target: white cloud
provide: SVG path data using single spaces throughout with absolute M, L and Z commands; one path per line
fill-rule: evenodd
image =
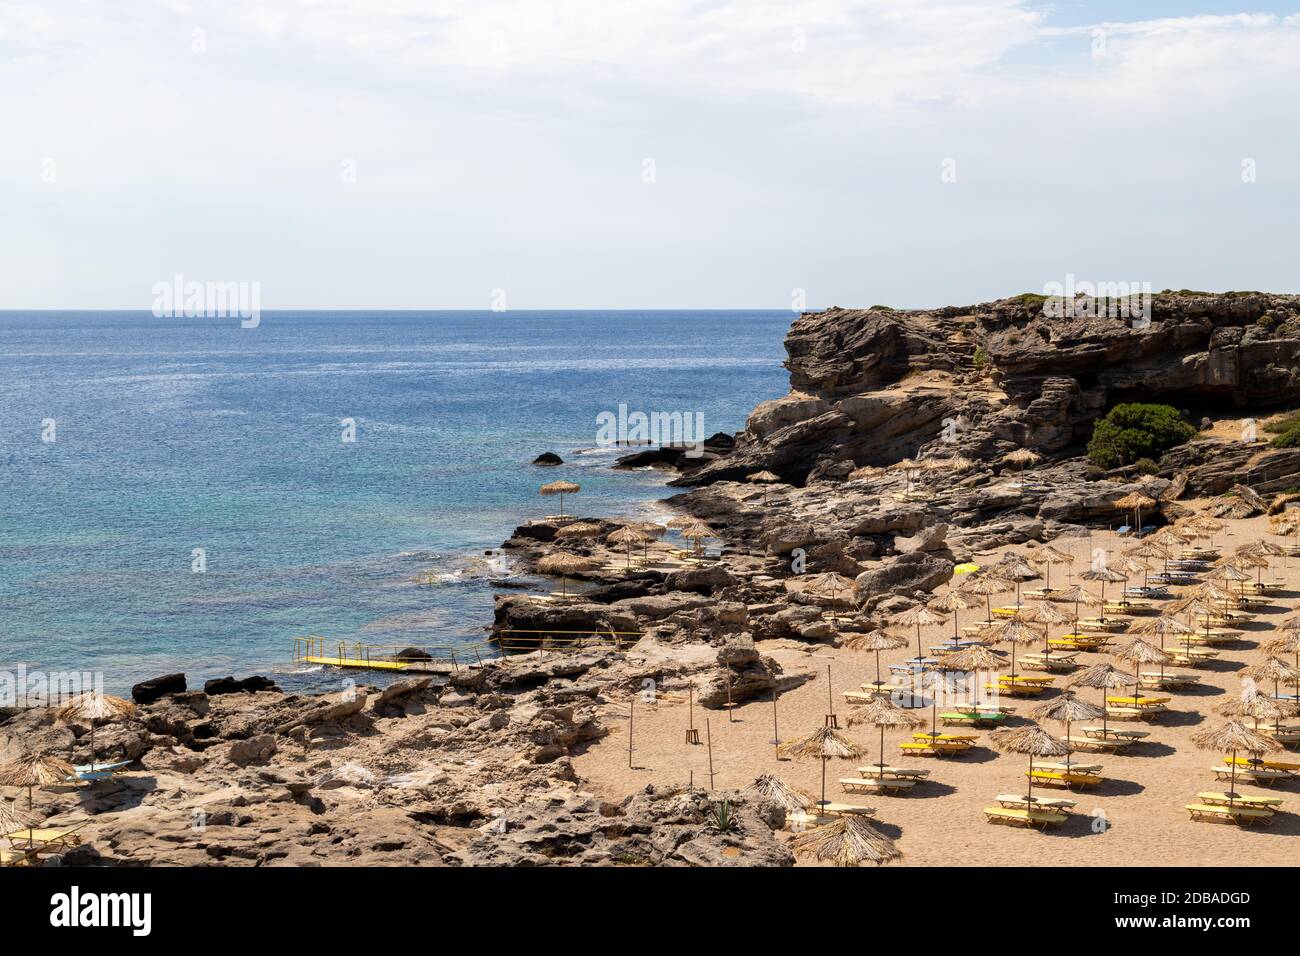
M 1037 5 L 1017 0 L 919 0 L 743 2 L 308 0 L 9 2 L 0 7 L 0 199 L 9 228 L 0 234 L 0 306 L 132 306 L 158 277 L 180 272 L 262 281 L 269 306 L 483 307 L 491 287 L 512 286 L 517 306 L 783 305 L 793 285 L 808 287 L 814 303 L 961 301 L 1039 285 L 1066 272 L 1143 269 L 1158 283 L 1240 287 L 1291 282 L 1279 250 L 1290 238 L 1278 210 L 1295 197 L 1295 134 L 1288 127 L 1300 64 L 1297 18 L 1254 13 L 1103 22 L 1104 55 L 1094 55 L 1094 26 L 1056 27 Z M 1244 187 L 1237 172 L 1243 156 L 1257 160 L 1260 182 Z M 956 159 L 957 183 L 940 183 L 939 163 Z M 643 158 L 656 159 L 657 183 L 640 181 Z M 357 182 L 342 180 L 343 162 L 355 162 Z M 46 160 L 55 162 L 56 182 L 41 179 Z M 1227 228 L 1235 240 L 1205 249 Z

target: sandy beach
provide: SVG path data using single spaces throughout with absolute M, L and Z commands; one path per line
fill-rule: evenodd
M 1257 646 L 1300 603 L 1300 558 L 1276 558 L 1271 575 L 1287 587 L 1243 627 L 1243 640 L 1224 646 L 1218 659 L 1196 670 L 1200 686 L 1170 694 L 1169 711 L 1152 721 L 1113 725 L 1151 731 L 1148 738 L 1125 753 L 1076 757 L 1104 765 L 1105 783 L 1078 793 L 1056 788 L 1035 792 L 1074 799 L 1078 804 L 1068 824 L 1042 832 L 988 824 L 981 811 L 999 794 L 1024 791 L 1026 758 L 999 754 L 985 744 L 990 731 L 978 731 L 982 743 L 971 752 L 948 758 L 899 757 L 898 744 L 910 731 L 886 730 L 884 755 L 891 765 L 930 769 L 929 780 L 904 796 L 849 795 L 840 790 L 838 778 L 856 776 L 853 767 L 876 761 L 879 732 L 871 726 L 846 727 L 849 710 L 841 694 L 875 678 L 875 654 L 781 640 L 761 643 L 759 651 L 776 659 L 788 675 L 807 671 L 813 678 L 780 696 L 776 711 L 781 739 L 802 737 L 822 725 L 827 711 L 827 664 L 831 667 L 832 700 L 841 728 L 870 752 L 863 760 L 832 760 L 827 767 L 827 799 L 875 807 L 879 829 L 897 839 L 904 865 L 992 865 L 1273 866 L 1294 864 L 1298 846 L 1300 798 L 1295 780 L 1264 789 L 1238 781 L 1237 792 L 1281 797 L 1287 802 L 1270 826 L 1248 828 L 1190 821 L 1185 807 L 1199 791 L 1228 789 L 1209 772 L 1223 757 L 1197 748 L 1190 737 L 1199 726 L 1225 720 L 1215 710 L 1241 689 L 1240 668 L 1264 658 Z M 628 768 L 626 703 L 605 708 L 604 718 L 614 731 L 573 759 L 584 788 L 606 798 L 619 798 L 647 784 L 710 786 L 708 745 L 686 745 L 687 709 L 683 695 L 674 691 L 652 706 L 639 697 L 635 705 L 632 768 Z M 711 736 L 714 789 L 741 788 L 763 773 L 772 773 L 816 798 L 822 781 L 820 762 L 778 759 L 773 744 L 773 708 L 769 699 L 736 705 L 731 714 L 695 708 L 695 727 Z M 1085 570 L 1092 548 L 1106 548 L 1111 559 L 1135 541 L 1100 531 L 1091 538 L 1059 538 L 1053 544 L 1076 555 L 1074 571 Z M 1212 542 L 1225 553 L 1268 534 L 1266 517 L 1229 521 Z M 1003 699 L 1020 717 L 1068 683 L 1072 675 L 1057 675 L 1052 689 L 1038 699 Z M 952 622 L 922 629 L 922 643 L 928 646 L 951 636 Z M 914 629 L 908 647 L 882 653 L 882 666 L 915 656 Z M 976 558 L 982 564 L 993 563 L 1003 552 L 1032 553 L 1024 547 L 1005 547 Z M 1112 659 L 1108 653 L 1083 653 L 1078 660 L 1085 666 Z M 959 624 L 982 617 L 982 608 L 960 612 Z M 1097 703 L 1101 692 L 1082 688 L 1079 697 Z M 1053 584 L 1063 586 L 1064 565 L 1053 569 Z M 1043 725 L 1054 736 L 1064 735 L 1062 725 L 1050 722 Z M 914 712 L 929 719 L 929 707 Z

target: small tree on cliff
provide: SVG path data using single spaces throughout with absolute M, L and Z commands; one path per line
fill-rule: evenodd
M 1141 459 L 1156 459 L 1168 449 L 1186 442 L 1196 434 L 1196 429 L 1182 418 L 1174 407 L 1156 404 L 1127 403 L 1115 406 L 1107 415 L 1096 423 L 1088 448 L 1088 459 L 1101 467 L 1112 468 L 1134 463 Z

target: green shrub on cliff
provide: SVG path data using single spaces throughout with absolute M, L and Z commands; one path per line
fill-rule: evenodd
M 1106 416 L 1097 422 L 1088 447 L 1088 459 L 1101 467 L 1112 468 L 1134 463 L 1141 459 L 1158 459 L 1163 452 L 1187 441 L 1197 433 L 1195 427 L 1183 420 L 1176 409 L 1166 405 L 1138 403 L 1128 403 L 1115 406 Z
M 1274 447 L 1281 448 L 1291 448 L 1300 447 L 1300 425 L 1294 425 L 1293 427 L 1279 433 L 1272 439 L 1271 443 Z

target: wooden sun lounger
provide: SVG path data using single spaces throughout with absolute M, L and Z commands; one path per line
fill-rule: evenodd
M 911 741 L 899 743 L 900 750 L 905 754 L 913 754 L 925 756 L 936 756 L 940 757 L 965 752 L 972 749 L 972 745 L 966 742 L 952 741 Z
M 1034 697 L 1038 696 L 1045 690 L 1044 686 L 1036 684 L 1014 683 L 985 683 L 984 689 L 1014 696 Z
M 1051 809 L 1037 810 L 997 806 L 983 808 L 988 823 L 998 823 L 1007 825 L 1044 828 L 1050 825 L 1059 825 L 1068 821 L 1068 814 L 1060 810 Z
M 814 805 L 811 809 L 821 814 L 838 815 L 850 815 L 873 816 L 876 812 L 875 808 L 829 801 L 824 804 Z
M 950 734 L 939 733 L 933 734 L 929 732 L 921 731 L 912 733 L 912 739 L 921 741 L 930 742 L 934 741 L 943 742 L 962 742 L 973 744 L 977 742 L 979 738 L 978 735 L 972 735 Z
M 1116 633 L 1124 631 L 1127 626 L 1127 622 L 1112 619 L 1096 618 L 1088 618 L 1079 620 L 1079 626 L 1082 630 L 1109 633 Z
M 1261 786 L 1270 786 L 1276 782 L 1293 779 L 1293 775 L 1283 771 L 1278 771 L 1261 768 L 1237 767 L 1234 774 L 1233 768 L 1228 766 L 1217 766 L 1210 769 L 1219 780 L 1229 782 L 1233 780 L 1252 782 Z
M 0 839 L 8 840 L 14 849 L 29 849 L 38 853 L 53 848 L 66 848 L 81 844 L 79 832 L 87 823 L 83 822 L 72 827 L 64 828 L 37 828 L 16 830 L 3 835 Z
M 1026 776 L 1032 779 L 1036 784 L 1050 786 L 1060 786 L 1068 788 L 1091 786 L 1103 782 L 1103 778 L 1099 775 L 1092 773 L 1058 771 L 1035 768 L 1032 772 L 1025 770 Z
M 902 689 L 898 687 L 883 687 L 879 689 L 868 691 L 844 691 L 843 696 L 846 701 L 851 704 L 856 703 L 868 703 L 876 700 L 882 697 L 890 697 L 895 690 Z
M 1232 805 L 1243 806 L 1256 806 L 1277 809 L 1284 803 L 1283 798 L 1261 795 L 1251 795 L 1235 794 L 1230 798 L 1229 793 L 1219 792 L 1201 792 L 1197 794 L 1197 801 L 1213 805 L 1228 804 L 1231 798 Z
M 998 677 L 998 683 L 1003 685 L 1015 683 L 1034 685 L 1045 687 L 1051 686 L 1055 679 L 1054 677 L 1049 677 L 1018 675 L 1002 675 Z
M 1150 736 L 1150 732 L 1123 728 L 1095 726 L 1090 725 L 1081 728 L 1087 736 L 1100 739 L 1113 738 L 1134 741 Z
M 1162 675 L 1157 671 L 1153 672 L 1145 671 L 1140 673 L 1140 686 L 1159 689 L 1170 689 L 1187 687 L 1199 683 L 1199 675 L 1171 672 L 1167 672 Z
M 1220 805 L 1201 803 L 1185 805 L 1192 820 L 1200 822 L 1230 822 L 1240 825 L 1251 825 L 1255 823 L 1269 823 L 1274 815 L 1273 811 L 1265 808 L 1238 806 L 1231 807 Z
M 1278 770 L 1293 774 L 1300 772 L 1300 764 L 1288 761 L 1262 760 L 1256 760 L 1246 757 L 1229 758 L 1224 756 L 1224 763 L 1255 768 L 1262 768 L 1270 770 Z
M 1024 795 L 1006 794 L 1000 794 L 994 798 L 1004 807 L 1017 808 L 1025 808 L 1032 806 L 1036 809 L 1056 810 L 1067 811 L 1077 806 L 1077 801 L 1067 798 L 1062 798 L 1035 796 L 1031 799 Z
M 889 766 L 881 767 L 877 765 L 867 765 L 856 768 L 856 772 L 865 777 L 884 775 L 893 777 L 919 779 L 930 776 L 931 771 L 927 769 L 899 768 Z
M 1018 659 L 1025 667 L 1034 670 L 1042 670 L 1054 673 L 1064 673 L 1074 669 L 1078 666 L 1074 654 L 1058 654 L 1049 656 L 1040 653 L 1023 655 Z
M 866 793 L 899 792 L 909 790 L 917 783 L 914 779 L 884 778 L 840 778 L 839 783 L 846 792 L 853 793 Z
M 1007 719 L 1007 714 L 1000 712 L 988 712 L 972 713 L 950 712 L 940 714 L 939 718 L 945 726 L 997 727 Z
M 1064 739 L 1076 749 L 1083 749 L 1108 753 L 1117 753 L 1131 745 L 1132 741 L 1116 739 L 1104 739 L 1087 736 L 1071 735 Z

